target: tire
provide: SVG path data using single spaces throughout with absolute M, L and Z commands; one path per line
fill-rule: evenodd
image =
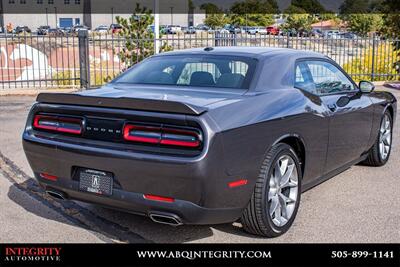
M 374 144 L 373 146 L 368 153 L 368 156 L 366 160 L 361 163 L 368 166 L 373 166 L 377 167 L 382 166 L 386 164 L 390 156 L 392 143 L 392 137 L 393 123 L 392 118 L 390 112 L 386 111 L 383 115 L 382 117 L 378 135 L 377 139 Z M 389 138 L 386 138 L 385 143 L 382 138 L 384 133 L 382 131 L 383 129 L 388 130 L 386 129 L 384 124 L 386 119 L 388 120 L 389 124 L 389 134 Z M 382 143 L 380 142 L 384 142 L 384 144 L 389 143 L 387 153 L 386 155 L 382 155 L 382 151 L 380 147 Z
M 298 157 L 292 148 L 288 144 L 279 143 L 270 149 L 265 158 L 261 166 L 252 197 L 247 207 L 244 211 L 241 217 L 241 222 L 244 230 L 248 233 L 266 237 L 276 237 L 285 233 L 291 226 L 296 216 L 299 207 L 301 191 L 301 183 L 302 175 Z M 275 172 L 279 170 L 277 166 L 288 171 L 292 170 L 292 174 L 287 185 L 279 189 L 276 185 L 277 178 L 280 174 Z M 275 210 L 272 203 L 282 203 L 284 196 L 289 200 L 285 210 L 282 205 L 278 211 L 278 206 L 274 204 Z M 283 162 L 288 159 L 287 167 L 285 169 Z M 284 185 L 283 178 L 279 178 L 282 183 L 278 184 Z M 284 212 L 286 216 L 277 216 L 277 214 L 283 214 Z M 270 214 L 273 209 L 275 213 Z M 296 194 L 292 193 L 297 190 Z M 294 204 L 290 202 L 294 200 Z M 283 222 L 276 223 L 281 220 Z M 293 186 L 297 183 L 296 187 Z

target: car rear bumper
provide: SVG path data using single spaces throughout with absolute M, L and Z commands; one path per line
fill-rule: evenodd
M 222 156 L 218 140 L 214 140 L 214 148 L 207 151 L 207 155 L 197 158 L 165 158 L 148 155 L 131 153 L 122 153 L 118 151 L 86 146 L 79 144 L 70 144 L 43 139 L 25 131 L 23 138 L 23 145 L 28 160 L 37 180 L 47 190 L 55 190 L 64 194 L 66 198 L 84 201 L 134 213 L 148 216 L 152 214 L 167 214 L 174 215 L 184 224 L 214 224 L 232 222 L 239 218 L 251 195 L 254 184 L 250 179 L 247 184 L 239 187 L 230 188 L 228 184 L 242 178 L 242 176 L 231 176 L 226 173 L 222 164 Z M 115 180 L 112 195 L 108 197 L 85 192 L 79 190 L 79 182 L 73 172 L 76 167 L 112 172 Z M 171 203 L 145 199 L 144 194 L 167 197 L 175 199 Z M 51 181 L 41 177 L 39 173 L 46 173 L 57 177 L 57 181 Z
M 173 203 L 150 200 L 146 199 L 143 194 L 116 189 L 113 190 L 113 195 L 109 197 L 101 196 L 85 192 L 79 191 L 79 183 L 76 181 L 70 181 L 66 180 L 53 183 L 45 180 L 37 175 L 34 175 L 41 185 L 46 191 L 61 192 L 65 199 L 77 200 L 95 204 L 119 210 L 149 217 L 152 215 L 162 215 L 170 217 L 174 217 L 182 224 L 192 224 L 199 225 L 216 224 L 232 222 L 239 218 L 242 212 L 243 208 L 205 208 L 188 201 L 175 199 Z

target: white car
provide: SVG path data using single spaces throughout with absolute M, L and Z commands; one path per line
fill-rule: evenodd
M 267 35 L 268 33 L 267 29 L 265 27 L 262 27 L 258 28 L 258 33 L 261 35 Z
M 167 26 L 167 33 L 170 34 L 176 34 L 182 31 L 181 26 L 177 25 L 171 25 Z
M 95 32 L 102 34 L 106 34 L 108 33 L 109 27 L 104 25 L 102 25 L 98 27 L 95 29 Z
M 259 29 L 256 27 L 250 27 L 247 29 L 247 33 L 251 35 L 253 35 L 257 34 Z

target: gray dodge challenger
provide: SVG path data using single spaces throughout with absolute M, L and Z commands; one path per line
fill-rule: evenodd
M 73 94 L 49 93 L 40 94 L 29 114 L 23 136 L 23 146 L 30 165 L 39 183 L 51 197 L 84 201 L 147 216 L 156 222 L 170 225 L 193 224 L 220 224 L 239 220 L 247 232 L 268 237 L 278 236 L 286 232 L 294 221 L 300 202 L 301 193 L 358 163 L 373 166 L 383 166 L 390 156 L 397 101 L 391 93 L 374 91 L 374 85 L 364 80 L 357 84 L 331 59 L 318 53 L 287 49 L 252 47 L 234 47 L 216 48 L 208 47 L 165 53 L 153 56 L 134 66 L 102 88 Z

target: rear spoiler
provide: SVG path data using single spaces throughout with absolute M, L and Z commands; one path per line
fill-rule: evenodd
M 132 98 L 123 97 L 119 98 L 115 98 L 91 96 L 86 96 L 77 94 L 57 93 L 40 93 L 37 97 L 37 102 L 41 103 L 74 105 L 98 107 L 125 109 L 135 110 L 150 111 L 172 113 L 192 115 L 200 115 L 208 110 L 204 107 L 200 107 L 184 103 L 172 101 Z

